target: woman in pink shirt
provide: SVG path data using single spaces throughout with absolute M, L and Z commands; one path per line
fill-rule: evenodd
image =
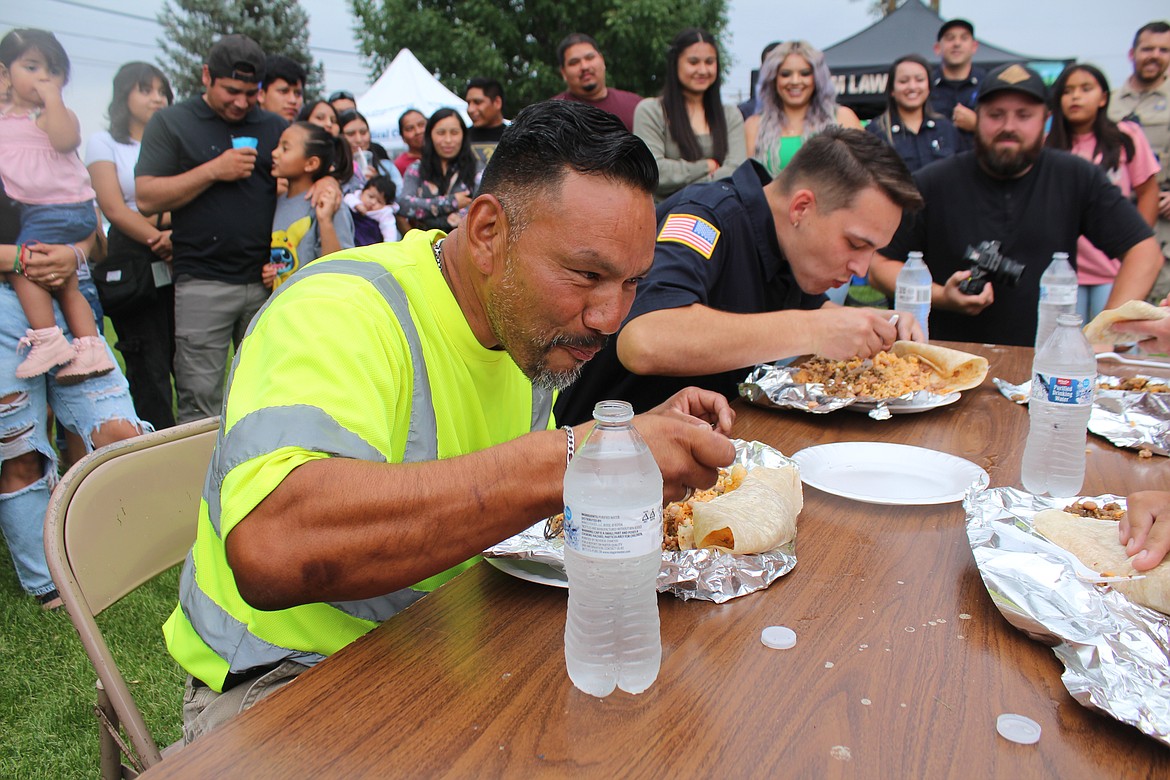
M 1141 128 L 1130 122 L 1113 123 L 1107 116 L 1110 94 L 1107 79 L 1097 67 L 1085 64 L 1074 64 L 1064 70 L 1053 85 L 1053 111 L 1051 129 L 1046 142 L 1048 147 L 1069 151 L 1100 166 L 1125 195 L 1130 197 L 1145 220 L 1152 226 L 1157 218 L 1158 193 L 1155 177 L 1159 170 L 1159 164 Z M 1087 323 L 1104 308 L 1121 261 L 1109 257 L 1082 236 L 1078 239 L 1077 271 L 1079 284 L 1078 311 Z

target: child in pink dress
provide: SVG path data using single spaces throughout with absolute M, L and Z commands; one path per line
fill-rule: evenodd
M 79 289 L 77 276 L 71 273 L 52 292 L 23 277 L 22 260 L 31 243 L 74 244 L 93 234 L 97 228 L 94 194 L 87 172 L 76 151 L 81 142 L 79 120 L 62 102 L 61 91 L 68 78 L 69 60 L 63 48 L 51 32 L 17 28 L 0 39 L 0 111 L 0 173 L 7 195 L 20 205 L 21 223 L 17 261 L 3 276 L 16 293 L 31 327 L 20 345 L 32 348 L 16 371 L 16 376 L 23 379 L 41 375 L 61 364 L 55 380 L 66 385 L 113 371 L 114 365 L 97 330 L 93 310 Z M 70 345 L 57 323 L 52 301 L 56 299 L 74 340 Z M 83 265 L 84 255 L 77 249 L 79 266 Z

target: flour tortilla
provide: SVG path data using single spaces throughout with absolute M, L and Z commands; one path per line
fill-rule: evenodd
M 710 501 L 693 503 L 692 513 L 696 548 L 713 548 L 737 554 L 760 553 L 774 549 L 793 540 L 796 534 L 796 519 L 803 506 L 803 496 L 799 470 L 794 464 L 779 468 L 757 467 L 748 472 L 741 486 Z
M 1074 555 L 1086 566 L 1096 572 L 1123 575 L 1135 573 L 1119 540 L 1117 522 L 1076 516 L 1053 508 L 1034 515 L 1033 524 L 1036 530 L 1051 541 Z M 1170 615 L 1170 559 L 1151 570 L 1146 573 L 1145 579 L 1110 583 L 1112 587 L 1134 602 Z
M 970 389 L 979 386 L 984 380 L 988 371 L 988 362 L 986 358 L 957 350 L 926 343 L 906 341 L 896 341 L 891 351 L 900 358 L 914 355 L 932 368 L 939 378 L 939 383 L 931 390 L 940 394 Z
M 1155 306 L 1142 300 L 1131 300 L 1114 309 L 1110 309 L 1100 312 L 1084 329 L 1085 338 L 1092 344 L 1102 344 L 1131 343 L 1142 338 L 1137 334 L 1125 332 L 1114 327 L 1115 323 L 1122 321 L 1143 320 L 1159 320 L 1170 316 L 1170 308 Z

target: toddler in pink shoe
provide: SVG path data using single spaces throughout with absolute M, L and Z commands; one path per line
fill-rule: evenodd
M 79 122 L 73 112 L 64 105 L 61 92 L 69 76 L 69 59 L 53 33 L 32 29 L 15 29 L 0 39 L 0 177 L 9 196 L 20 204 L 21 218 L 18 254 L 14 267 L 3 275 L 12 286 L 31 326 L 21 344 L 30 350 L 16 371 L 17 378 L 31 378 L 63 365 L 56 375 L 58 383 L 72 384 L 113 371 L 114 365 L 96 327 L 93 311 L 79 289 L 77 275 L 69 274 L 49 291 L 24 277 L 22 263 L 28 245 L 39 243 L 74 244 L 93 234 L 98 226 L 93 200 L 95 195 L 86 170 L 76 151 L 81 142 Z M 70 344 L 56 323 L 52 305 L 55 298 L 75 340 Z M 78 250 L 79 267 L 84 266 L 84 255 Z

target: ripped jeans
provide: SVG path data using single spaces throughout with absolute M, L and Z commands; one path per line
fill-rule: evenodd
M 127 381 L 117 368 L 111 373 L 70 386 L 59 385 L 53 379 L 57 369 L 33 379 L 16 379 L 15 370 L 21 359 L 16 346 L 29 325 L 15 293 L 7 283 L 0 283 L 0 399 L 8 399 L 0 404 L 0 461 L 6 461 L 29 452 L 40 453 L 43 468 L 40 478 L 27 486 L 12 492 L 0 493 L 0 528 L 10 551 L 22 588 L 35 597 L 54 590 L 45 556 L 43 535 L 45 515 L 50 493 L 57 481 L 57 459 L 49 440 L 47 412 L 50 404 L 59 423 L 82 436 L 88 451 L 93 449 L 93 432 L 110 420 L 126 420 L 145 432 L 151 427 L 139 421 L 129 396 Z M 70 331 L 54 301 L 57 323 L 68 337 Z

